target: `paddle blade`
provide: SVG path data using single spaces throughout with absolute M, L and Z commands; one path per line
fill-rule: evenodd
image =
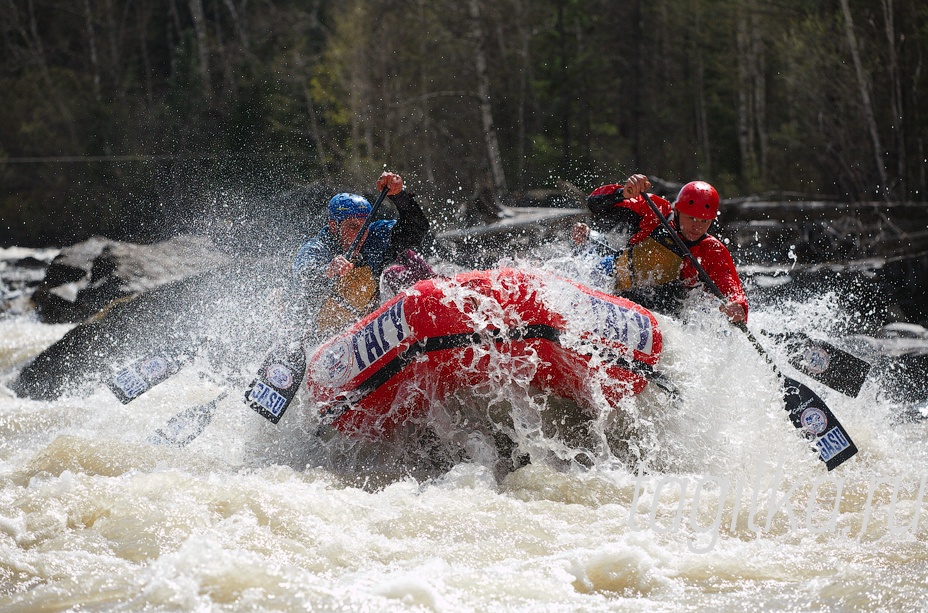
M 134 361 L 117 372 L 106 382 L 107 386 L 123 404 L 127 404 L 178 372 L 181 368 L 192 360 L 194 356 L 193 352 L 177 353 L 161 350 Z
M 832 470 L 856 454 L 858 450 L 846 431 L 825 403 L 808 387 L 790 377 L 783 377 L 785 407 L 793 424 L 810 442 L 814 442 L 819 452 L 819 459 L 825 463 L 828 470 Z
M 277 424 L 295 397 L 305 374 L 306 364 L 305 352 L 301 342 L 294 343 L 275 345 L 265 359 L 259 370 L 258 375 L 249 385 L 245 395 L 246 403 L 254 410 L 273 423 Z
M 789 363 L 796 369 L 815 380 L 847 396 L 854 397 L 858 395 L 871 367 L 869 363 L 829 343 L 811 338 L 801 333 L 791 333 L 783 335 L 775 335 L 785 339 L 790 352 Z
M 148 439 L 151 444 L 169 445 L 177 447 L 184 447 L 200 435 L 211 421 L 218 403 L 227 396 L 228 392 L 223 392 L 220 396 L 205 404 L 191 407 L 172 417 L 164 427 L 159 429 Z

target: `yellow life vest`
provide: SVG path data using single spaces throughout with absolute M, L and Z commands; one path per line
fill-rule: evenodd
M 616 293 L 634 288 L 650 287 L 664 284 L 679 278 L 683 262 L 683 258 L 653 236 L 649 236 L 642 241 L 629 247 L 615 260 L 616 278 Z
M 378 298 L 378 285 L 369 266 L 362 266 L 354 268 L 346 274 L 339 277 L 336 281 L 328 297 L 320 309 L 317 319 L 317 326 L 320 331 L 326 333 L 333 333 L 342 329 L 367 314 L 373 308 Z

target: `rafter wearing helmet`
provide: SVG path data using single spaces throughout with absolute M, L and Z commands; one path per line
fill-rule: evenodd
M 585 224 L 577 224 L 571 231 L 572 240 L 578 249 L 599 253 L 597 270 L 612 283 L 615 292 L 658 311 L 678 313 L 681 298 L 690 290 L 699 285 L 699 274 L 662 225 L 641 194 L 652 186 L 645 175 L 633 174 L 622 184 L 604 185 L 593 191 L 587 199 L 594 227 L 601 231 L 621 227 L 627 228 L 630 235 L 625 248 L 613 250 L 595 241 L 595 231 Z M 673 204 L 654 194 L 651 198 L 665 217 L 671 217 L 671 225 L 728 300 L 721 308 L 734 322 L 747 321 L 748 303 L 730 253 L 723 243 L 708 232 L 719 211 L 719 195 L 713 186 L 703 181 L 693 181 L 683 186 Z

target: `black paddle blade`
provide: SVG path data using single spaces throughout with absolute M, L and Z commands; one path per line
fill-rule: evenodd
M 301 342 L 275 345 L 265 359 L 259 370 L 258 375 L 250 384 L 245 394 L 246 403 L 254 410 L 274 424 L 278 423 L 296 395 L 305 374 L 306 364 L 305 352 Z
M 186 352 L 178 353 L 161 350 L 139 359 L 131 363 L 117 372 L 106 382 L 107 386 L 123 404 L 127 404 L 152 388 L 178 372 L 181 368 L 192 360 L 194 356 L 194 352 Z
M 783 377 L 785 407 L 793 424 L 810 442 L 814 442 L 819 451 L 819 459 L 825 463 L 828 470 L 832 470 L 856 454 L 858 450 L 846 431 L 825 403 L 808 387 L 790 377 Z
M 829 343 L 811 338 L 802 333 L 772 334 L 771 336 L 785 340 L 790 353 L 789 362 L 796 369 L 815 380 L 847 396 L 854 397 L 858 395 L 871 367 L 869 363 Z
M 148 439 L 151 444 L 168 445 L 178 447 L 184 447 L 200 435 L 211 421 L 218 403 L 227 396 L 228 392 L 223 392 L 220 396 L 205 404 L 191 407 L 172 417 L 164 427 L 159 429 Z

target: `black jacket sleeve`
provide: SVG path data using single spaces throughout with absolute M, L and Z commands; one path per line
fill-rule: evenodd
M 414 195 L 404 190 L 398 194 L 389 197 L 396 208 L 399 215 L 399 219 L 392 229 L 388 259 L 393 259 L 400 253 L 410 248 L 416 249 L 420 247 L 430 228 L 429 222 L 424 212 L 416 201 Z
M 591 227 L 598 232 L 607 233 L 618 231 L 629 233 L 633 233 L 640 223 L 640 215 L 632 210 L 618 205 L 625 200 L 622 194 L 623 185 L 617 184 L 613 186 L 605 186 L 598 189 L 587 197 L 587 206 L 591 213 Z M 615 187 L 614 191 L 607 189 Z

